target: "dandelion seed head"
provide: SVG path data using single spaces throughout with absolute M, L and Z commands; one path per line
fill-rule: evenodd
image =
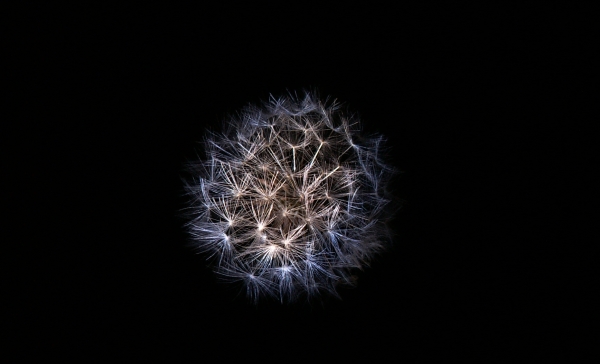
M 228 120 L 223 132 L 210 134 L 205 142 L 205 158 L 192 164 L 190 170 L 193 176 L 186 186 L 193 215 L 187 226 L 195 246 L 217 262 L 215 268 L 218 274 L 229 279 L 243 282 L 249 297 L 255 301 L 264 296 L 272 296 L 282 301 L 290 301 L 302 295 L 313 296 L 328 292 L 335 295 L 338 285 L 352 283 L 354 271 L 369 263 L 374 254 L 384 248 L 388 240 L 384 221 L 390 217 L 383 213 L 390 200 L 383 190 L 393 171 L 380 157 L 381 137 L 366 137 L 362 135 L 358 118 L 343 115 L 337 102 L 319 99 L 316 94 L 308 92 L 300 97 L 293 95 L 271 99 L 259 107 L 250 105 L 236 118 Z

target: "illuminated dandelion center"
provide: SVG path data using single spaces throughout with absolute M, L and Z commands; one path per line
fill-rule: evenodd
M 195 246 L 213 258 L 218 273 L 227 279 L 243 281 L 249 297 L 255 300 L 264 295 L 274 296 L 281 300 L 292 300 L 301 294 L 314 295 L 325 291 L 335 294 L 338 284 L 351 284 L 352 271 L 363 267 L 385 243 L 387 235 L 382 213 L 389 200 L 384 196 L 383 188 L 391 172 L 378 155 L 382 137 L 361 137 L 358 119 L 340 114 L 338 104 L 323 102 L 308 92 L 303 98 L 289 97 L 273 99 L 261 107 L 247 107 L 236 120 L 230 120 L 222 134 L 210 134 L 205 143 L 206 158 L 190 167 L 194 177 L 186 186 L 190 195 L 193 217 L 188 226 Z

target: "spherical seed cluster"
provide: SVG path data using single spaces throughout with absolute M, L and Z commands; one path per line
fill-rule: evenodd
M 386 229 L 383 223 L 382 210 L 389 202 L 383 193 L 383 186 L 392 170 L 382 162 L 378 154 L 382 140 L 380 136 L 367 138 L 361 137 L 357 119 L 340 114 L 338 104 L 319 100 L 313 93 L 307 93 L 301 98 L 292 96 L 272 99 L 261 107 L 247 107 L 237 119 L 229 121 L 224 133 L 210 135 L 205 142 L 206 159 L 191 165 L 195 178 L 187 184 L 194 216 L 188 225 L 194 245 L 214 258 L 217 271 L 225 278 L 243 281 L 249 297 L 255 300 L 264 295 L 272 295 L 283 301 L 292 300 L 303 294 L 314 295 L 324 291 L 336 294 L 336 286 L 341 283 L 351 284 L 352 271 L 365 265 L 385 241 Z

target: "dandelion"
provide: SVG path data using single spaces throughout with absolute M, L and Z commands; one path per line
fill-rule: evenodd
M 365 267 L 375 254 L 385 247 L 388 234 L 384 210 L 390 201 L 383 190 L 393 170 L 381 160 L 380 151 L 383 139 L 379 136 L 363 137 L 357 117 L 342 114 L 339 103 L 319 99 L 315 93 L 306 92 L 302 97 L 292 96 L 271 99 L 260 107 L 247 107 L 238 117 L 228 121 L 224 132 L 210 134 L 205 141 L 205 158 L 189 165 L 193 177 L 186 182 L 191 217 L 187 225 L 194 247 L 214 259 L 216 272 L 222 277 L 243 283 L 248 296 L 255 301 L 264 296 L 272 296 L 282 301 L 291 301 L 302 295 L 310 297 L 326 292 L 336 295 L 339 284 L 350 284 L 353 271 Z

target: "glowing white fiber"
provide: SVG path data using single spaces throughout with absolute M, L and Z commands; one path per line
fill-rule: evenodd
M 187 226 L 195 247 L 213 259 L 217 273 L 228 279 L 242 281 L 250 298 L 256 300 L 263 296 L 273 296 L 282 301 L 290 301 L 301 295 L 313 296 L 323 292 L 335 293 L 338 284 L 352 284 L 352 272 L 365 266 L 376 252 L 384 246 L 388 236 L 382 212 L 389 201 L 383 190 L 392 170 L 380 158 L 381 136 L 362 137 L 357 117 L 344 115 L 336 101 L 319 100 L 315 93 L 307 92 L 300 97 L 293 95 L 271 99 L 262 106 L 248 106 L 236 118 L 227 121 L 223 133 L 211 133 L 205 140 L 205 159 L 190 165 L 193 178 L 186 183 L 192 217 Z

